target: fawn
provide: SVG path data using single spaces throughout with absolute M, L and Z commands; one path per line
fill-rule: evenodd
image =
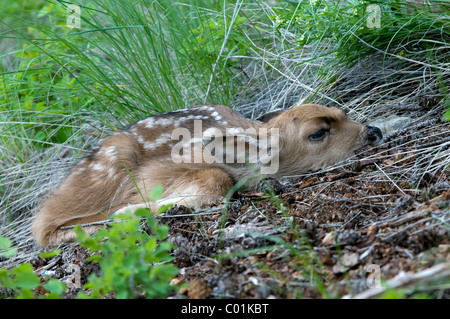
M 208 105 L 155 115 L 139 121 L 124 131 L 106 138 L 72 169 L 67 178 L 43 202 L 32 226 L 32 232 L 38 245 L 43 246 L 74 240 L 76 235 L 72 229 L 62 229 L 60 227 L 105 220 L 115 212 L 122 212 L 130 208 L 148 207 L 154 210 L 163 205 L 170 203 L 181 204 L 195 208 L 216 203 L 228 193 L 238 181 L 245 180 L 245 186 L 249 188 L 255 187 L 258 181 L 266 177 L 279 178 L 321 169 L 350 157 L 360 148 L 378 143 L 382 137 L 381 130 L 349 120 L 344 112 L 337 108 L 311 104 L 305 104 L 271 116 L 263 122 L 247 119 L 228 107 L 219 105 Z M 164 191 L 161 199 L 154 203 L 148 203 L 150 189 L 161 184 Z M 95 231 L 99 226 L 89 226 L 86 231 Z

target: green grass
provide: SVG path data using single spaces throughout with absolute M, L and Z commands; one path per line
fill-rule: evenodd
M 435 1 L 439 12 L 434 12 L 430 9 L 409 5 L 404 1 L 395 0 L 379 1 L 333 1 L 315 0 L 295 3 L 291 2 L 285 7 L 276 11 L 277 15 L 275 19 L 278 28 L 288 28 L 295 31 L 297 39 L 299 45 L 305 45 L 319 41 L 331 40 L 336 44 L 330 53 L 335 54 L 337 58 L 332 62 L 353 65 L 360 58 L 381 50 L 386 55 L 392 54 L 409 58 L 424 56 L 428 58 L 428 63 L 437 69 L 447 69 L 434 63 L 444 58 L 445 52 L 442 46 L 450 36 L 448 25 L 450 20 L 444 11 L 450 12 L 450 7 L 447 1 Z M 373 11 L 380 11 L 379 25 L 374 25 L 375 17 Z M 372 5 L 374 9 L 367 9 Z M 435 50 L 435 54 L 429 54 Z
M 80 28 L 69 29 L 66 21 L 68 14 L 65 3 L 35 1 L 36 6 L 15 15 L 5 11 L 4 38 L 14 42 L 18 50 L 3 54 L 13 62 L 4 67 L 0 79 L 0 113 L 4 124 L 2 132 L 3 141 L 19 138 L 31 141 L 38 147 L 47 147 L 70 140 L 83 123 L 94 121 L 113 129 L 120 128 L 129 123 L 153 114 L 205 103 L 232 105 L 239 88 L 239 61 L 227 57 L 235 54 L 246 55 L 249 44 L 247 36 L 253 33 L 260 39 L 260 31 L 252 25 L 253 20 L 242 12 L 242 7 L 226 4 L 195 1 L 175 5 L 170 1 L 82 1 Z M 24 144 L 19 141 L 18 148 L 22 148 Z M 45 18 L 47 13 L 51 18 Z
M 449 65 L 448 51 L 450 10 L 444 1 L 437 1 L 444 13 L 434 13 L 427 8 L 408 8 L 403 1 L 311 1 L 245 2 L 188 0 L 175 3 L 168 0 L 147 1 L 143 0 L 129 1 L 105 0 L 81 1 L 81 27 L 72 29 L 67 26 L 67 2 L 35 0 L 31 1 L 0 1 L 0 150 L 0 226 L 26 215 L 58 180 L 48 172 L 63 171 L 99 137 L 123 128 L 128 124 L 153 114 L 206 103 L 229 105 L 253 116 L 277 107 L 288 107 L 295 103 L 313 101 L 347 107 L 342 93 L 355 87 L 335 91 L 341 74 L 364 58 L 370 57 L 375 53 L 388 65 L 395 60 L 398 74 L 404 72 L 407 79 L 413 79 L 423 94 L 432 95 L 448 107 Z M 383 13 L 381 29 L 369 29 L 366 24 L 368 17 L 364 9 L 367 4 L 380 4 Z M 388 75 L 380 74 L 380 91 L 384 92 L 385 82 L 393 81 Z M 22 222 L 9 232 L 27 235 Z M 366 106 L 354 112 L 366 114 Z
M 440 13 L 432 13 L 424 9 L 406 7 L 403 1 L 383 1 L 381 7 L 382 14 L 381 28 L 367 28 L 368 13 L 364 10 L 366 6 L 377 1 L 339 1 L 329 4 L 324 1 L 282 2 L 272 7 L 261 1 L 251 4 L 233 3 L 218 1 L 188 1 L 174 4 L 169 0 L 147 1 L 125 1 L 97 0 L 81 2 L 80 28 L 67 28 L 67 2 L 33 1 L 22 12 L 16 5 L 3 4 L 11 9 L 2 12 L 4 40 L 14 44 L 15 49 L 4 53 L 0 83 L 0 109 L 3 126 L 2 133 L 3 140 L 20 139 L 33 142 L 35 147 L 45 147 L 70 141 L 82 126 L 82 121 L 95 125 L 101 124 L 113 130 L 152 114 L 207 103 L 235 106 L 250 76 L 244 70 L 252 60 L 273 78 L 282 72 L 279 66 L 283 51 L 312 46 L 311 58 L 295 63 L 294 69 L 310 63 L 323 63 L 317 75 L 321 76 L 321 84 L 311 90 L 309 101 L 336 81 L 333 73 L 338 65 L 353 65 L 361 58 L 378 51 L 405 61 L 412 61 L 429 66 L 440 86 L 440 94 L 447 97 L 446 84 L 448 76 L 446 44 L 450 36 L 447 18 Z M 24 148 L 20 140 L 15 148 Z M 441 8 L 449 10 L 443 3 Z
M 414 5 L 409 2 L 399 0 L 373 1 L 337 1 L 313 0 L 314 1 L 291 2 L 275 11 L 274 19 L 277 27 L 280 31 L 288 29 L 295 34 L 294 42 L 301 46 L 310 45 L 315 46 L 332 43 L 331 49 L 325 52 L 325 56 L 330 56 L 329 62 L 319 69 L 319 74 L 332 84 L 337 78 L 330 75 L 330 69 L 335 69 L 342 65 L 350 69 L 363 58 L 377 53 L 382 54 L 383 59 L 388 59 L 392 57 L 400 61 L 406 66 L 411 63 L 415 64 L 415 68 L 425 67 L 432 76 L 434 81 L 440 83 L 434 94 L 445 100 L 446 106 L 450 108 L 448 91 L 445 86 L 449 84 L 448 52 L 447 45 L 450 38 L 450 4 L 446 1 L 435 1 L 435 7 L 431 8 L 424 6 Z M 380 12 L 379 25 L 374 27 L 374 10 Z M 310 61 L 323 60 L 323 56 L 313 56 Z M 373 10 L 367 10 L 368 6 L 374 6 Z M 450 119 L 448 111 L 444 117 Z

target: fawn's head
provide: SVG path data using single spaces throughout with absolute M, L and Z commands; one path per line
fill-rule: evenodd
M 311 104 L 307 104 L 296 107 L 277 116 L 266 124 L 270 127 L 278 127 L 280 131 L 280 173 L 284 175 L 300 173 L 310 170 L 318 170 L 343 160 L 353 155 L 355 151 L 365 146 L 378 143 L 382 137 L 381 131 L 377 128 L 364 125 L 350 120 L 343 111 L 337 108 Z

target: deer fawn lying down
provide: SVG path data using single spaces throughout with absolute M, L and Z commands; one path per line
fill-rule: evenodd
M 204 106 L 152 116 L 136 123 L 123 132 L 108 137 L 85 158 L 78 163 L 58 188 L 44 200 L 34 221 L 32 231 L 38 246 L 45 246 L 75 239 L 74 230 L 64 230 L 60 227 L 105 220 L 115 211 L 124 211 L 128 208 L 149 207 L 154 211 L 158 206 L 170 203 L 178 203 L 196 208 L 214 203 L 227 194 L 239 180 L 246 179 L 246 187 L 253 187 L 264 177 L 278 178 L 320 169 L 345 159 L 354 154 L 356 150 L 367 145 L 377 143 L 382 137 L 379 128 L 366 126 L 349 120 L 341 109 L 310 104 L 295 107 L 277 115 L 265 122 L 255 121 L 245 118 L 226 106 Z M 149 191 L 160 183 L 164 191 L 161 199 L 155 203 L 149 203 Z M 93 225 L 88 231 L 96 230 Z

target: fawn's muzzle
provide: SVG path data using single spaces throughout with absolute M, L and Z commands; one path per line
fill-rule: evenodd
M 367 138 L 369 142 L 370 145 L 373 145 L 379 143 L 383 137 L 380 129 L 376 127 L 367 126 Z

